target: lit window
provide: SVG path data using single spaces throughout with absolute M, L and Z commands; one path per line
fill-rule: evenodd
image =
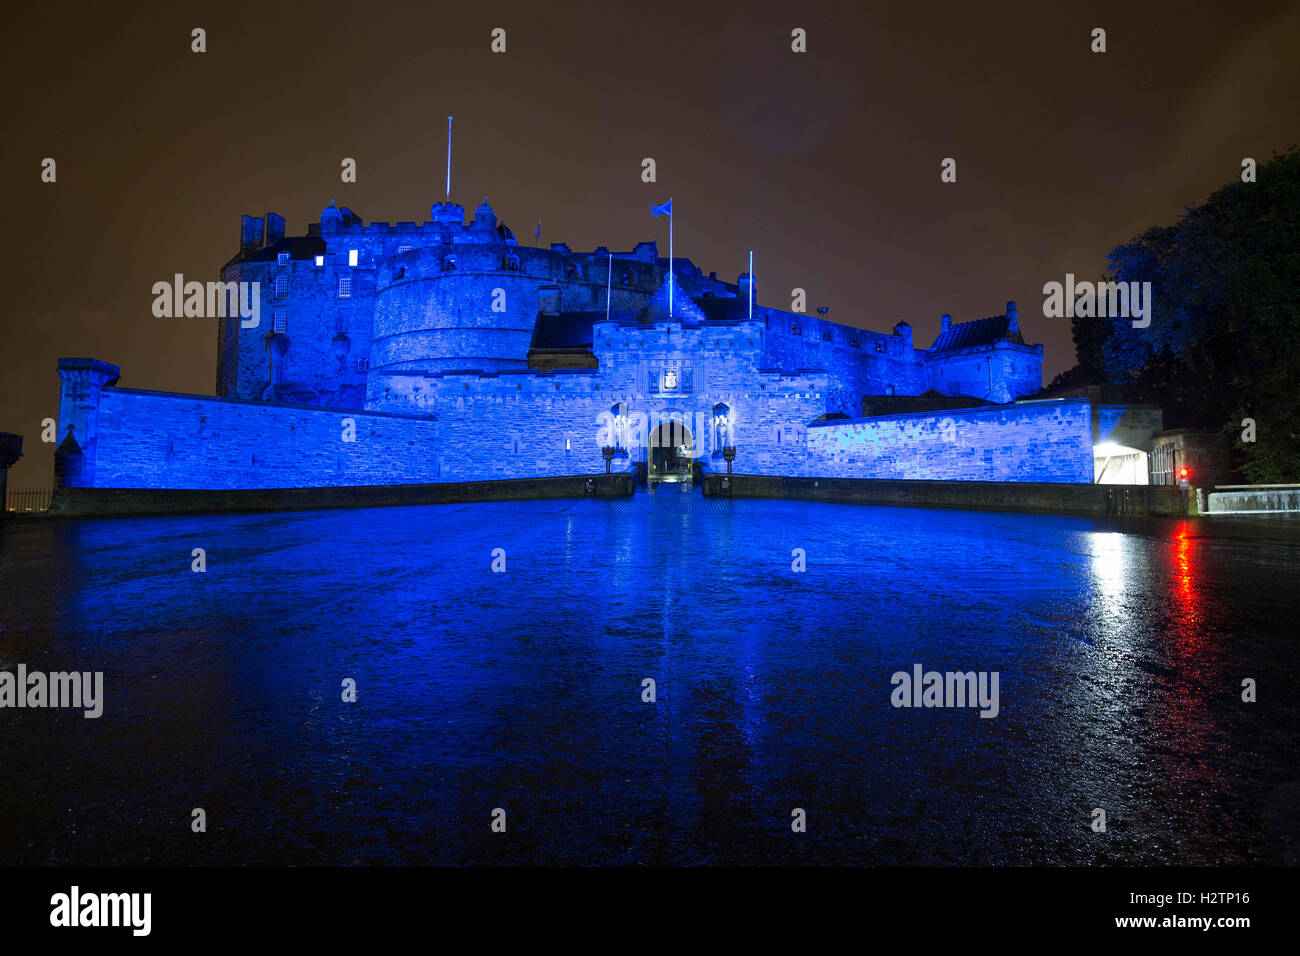
M 273 310 L 273 331 L 277 333 L 284 333 L 287 328 L 286 310 L 282 308 L 278 308 Z
M 275 278 L 274 291 L 275 298 L 283 298 L 287 296 L 288 292 L 288 276 L 278 276 Z
M 876 343 L 876 351 L 882 353 L 886 351 L 886 346 L 885 342 L 878 340 Z
M 338 295 L 339 298 L 350 298 L 352 293 L 352 281 L 350 276 L 343 276 L 339 278 Z
M 408 244 L 398 246 L 397 253 L 400 254 L 410 251 L 412 248 L 412 246 Z
M 796 321 L 792 321 L 790 325 L 790 330 L 791 334 L 797 335 L 801 335 L 800 328 L 800 324 Z
M 315 258 L 315 265 L 319 267 L 323 267 L 326 258 L 322 255 L 317 255 Z
M 349 251 L 349 257 L 348 262 L 349 266 L 354 267 L 358 265 L 358 258 L 359 254 L 357 249 L 353 249 Z
M 289 260 L 289 252 L 283 252 L 278 253 L 277 260 L 280 265 L 285 265 Z

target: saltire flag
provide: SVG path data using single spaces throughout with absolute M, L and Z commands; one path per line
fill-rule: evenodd
M 671 199 L 661 205 L 652 207 L 652 216 L 668 215 L 672 215 L 672 199 Z

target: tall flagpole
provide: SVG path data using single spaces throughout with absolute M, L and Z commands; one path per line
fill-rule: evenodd
M 748 318 L 752 320 L 754 282 L 753 267 L 753 250 L 749 251 L 749 284 L 748 307 Z
M 452 122 L 453 117 L 449 115 L 448 120 L 447 164 L 446 177 L 446 194 L 448 201 L 450 196 L 450 176 L 451 154 L 451 144 Z
M 669 277 L 670 319 L 673 315 L 673 297 L 675 282 L 673 276 L 673 216 L 672 197 L 670 197 L 669 204 L 670 228 L 670 256 Z
M 606 321 L 609 321 L 610 315 L 610 304 L 612 292 L 612 251 L 609 255 L 609 270 L 607 276 L 607 298 Z

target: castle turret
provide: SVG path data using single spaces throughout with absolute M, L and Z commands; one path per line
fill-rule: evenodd
M 737 284 L 739 288 L 738 297 L 747 302 L 751 294 L 751 286 L 754 303 L 757 304 L 758 300 L 756 285 L 752 276 L 748 273 L 741 273 L 738 277 Z
M 320 217 L 321 232 L 324 233 L 334 231 L 341 225 L 343 217 L 341 211 L 336 208 L 334 200 L 332 198 L 329 206 L 322 210 Z
M 448 223 L 458 225 L 463 225 L 465 221 L 464 209 L 459 205 L 449 201 L 436 203 L 431 206 L 431 218 L 434 223 Z
M 495 229 L 496 225 L 496 217 L 493 209 L 487 201 L 487 197 L 484 197 L 484 201 L 475 209 L 475 217 L 471 227 L 476 230 L 485 231 Z
M 1008 331 L 1012 333 L 1019 332 L 1017 308 L 1015 301 L 1007 301 L 1006 314 L 1008 321 Z

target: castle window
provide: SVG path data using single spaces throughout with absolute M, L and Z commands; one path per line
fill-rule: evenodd
M 274 289 L 274 294 L 275 298 L 285 298 L 288 294 L 288 277 L 282 275 L 275 278 Z
M 442 266 L 443 271 L 453 271 L 457 269 L 456 256 L 444 256 Z
M 350 276 L 342 276 L 339 278 L 338 293 L 338 298 L 350 298 L 352 294 L 352 280 Z
M 822 331 L 821 336 L 822 341 L 828 342 L 832 342 L 832 332 L 828 329 Z
M 886 346 L 885 342 L 877 340 L 876 345 L 876 351 L 882 353 L 886 352 Z
M 323 267 L 325 263 L 325 259 L 324 255 L 317 255 L 315 258 L 315 265 L 318 267 Z
M 359 253 L 357 249 L 350 249 L 348 261 L 349 266 L 354 267 L 358 265 Z
M 791 334 L 797 335 L 801 334 L 799 322 L 795 321 L 791 321 L 790 326 L 790 330 Z
M 620 280 L 621 284 L 629 286 L 633 284 L 634 279 L 632 270 L 624 270 L 621 274 Z
M 412 246 L 408 244 L 402 244 L 397 249 L 397 254 L 401 254 L 410 251 L 412 248 Z
M 848 337 L 848 343 L 850 347 L 857 348 L 859 347 L 859 343 L 858 336 L 854 333 L 850 333 Z
M 441 236 L 441 244 L 446 245 L 451 245 L 453 242 L 453 236 L 449 233 L 443 233 Z
M 367 357 L 358 357 L 355 361 L 355 369 L 357 373 L 364 373 L 368 371 L 369 365 L 369 361 Z
M 504 255 L 502 265 L 503 269 L 511 271 L 520 271 L 520 260 L 518 256 L 514 255 Z
M 886 394 L 890 396 L 895 395 L 895 387 L 892 383 L 886 386 Z
M 278 264 L 282 266 L 288 263 L 289 259 L 289 252 L 283 252 L 278 253 L 277 260 Z
M 282 308 L 277 308 L 273 310 L 273 332 L 278 333 L 284 333 L 287 328 L 287 323 L 286 310 Z
M 577 264 L 570 262 L 565 265 L 565 278 L 573 280 L 582 279 L 581 272 Z

